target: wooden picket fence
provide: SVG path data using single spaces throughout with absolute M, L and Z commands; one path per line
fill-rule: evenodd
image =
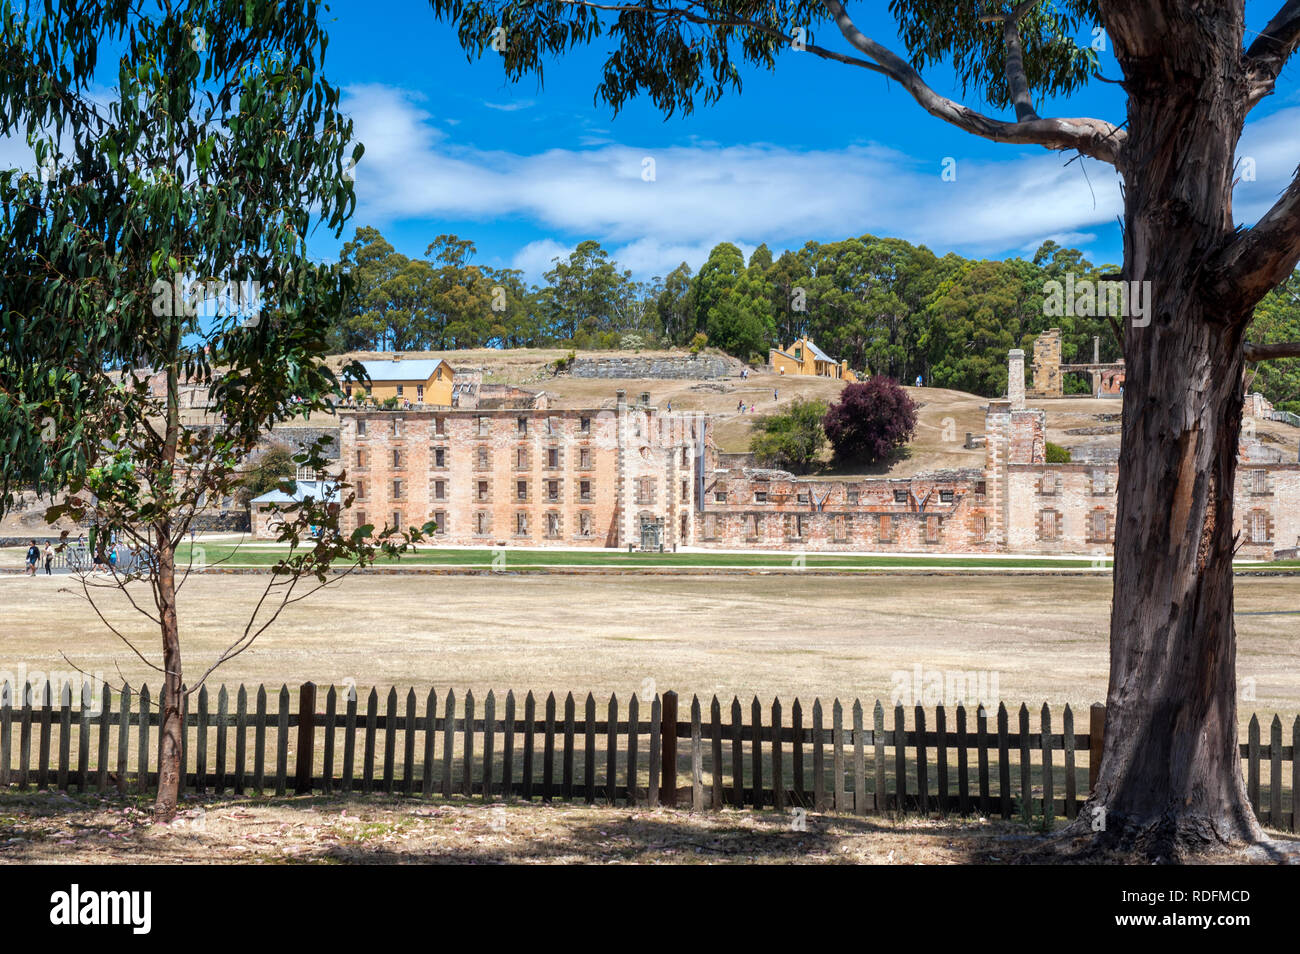
M 222 686 L 213 711 L 206 687 L 186 700 L 182 763 L 183 790 L 198 794 L 381 793 L 684 807 L 700 810 L 728 806 L 854 813 L 909 812 L 1034 818 L 1048 825 L 1057 817 L 1075 818 L 1093 785 L 1105 726 L 1105 707 L 1091 706 L 1087 733 L 1076 733 L 1071 706 L 1061 712 L 1059 733 L 1046 703 L 1031 728 L 1029 706 L 1021 704 L 1014 720 L 1003 703 L 991 719 L 986 709 L 909 707 L 894 706 L 886 729 L 886 707 L 814 702 L 808 715 L 797 698 L 787 714 L 778 699 L 766 711 L 755 696 L 747 720 L 740 700 L 732 698 L 726 720 L 717 696 L 705 712 L 697 697 L 680 720 L 676 692 L 621 703 L 612 695 L 599 718 L 596 699 L 538 697 L 487 694 L 480 711 L 473 693 L 427 693 L 421 713 L 414 688 L 404 698 L 391 688 L 384 703 L 372 688 L 363 710 L 355 693 L 330 687 L 318 712 L 316 686 L 308 682 L 299 688 L 296 711 L 287 686 L 281 686 L 273 713 L 264 686 L 251 695 L 241 685 L 232 699 Z M 105 691 L 97 712 L 87 683 L 76 708 L 68 684 L 55 705 L 47 682 L 38 705 L 25 686 L 18 705 L 8 684 L 0 688 L 0 789 L 147 793 L 157 781 L 156 760 L 150 766 L 151 730 L 156 733 L 160 709 L 147 688 Z M 1250 801 L 1262 825 L 1300 831 L 1295 792 L 1300 791 L 1300 717 L 1292 726 L 1292 745 L 1284 746 L 1281 720 L 1273 716 L 1267 743 L 1261 743 L 1259 718 L 1252 716 L 1243 750 Z M 1267 784 L 1261 787 L 1261 766 L 1267 763 Z

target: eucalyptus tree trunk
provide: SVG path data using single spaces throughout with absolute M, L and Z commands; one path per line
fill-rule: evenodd
M 182 721 L 183 681 L 175 592 L 175 553 L 170 541 L 170 527 L 163 523 L 157 531 L 157 577 L 156 582 L 160 624 L 163 646 L 164 690 L 161 701 L 158 759 L 158 783 L 154 810 L 155 820 L 169 821 L 177 811 L 181 778 L 181 751 L 184 728 Z
M 1120 166 L 1125 186 L 1124 279 L 1151 282 L 1149 318 L 1125 320 L 1126 378 L 1118 491 L 1107 725 L 1100 774 L 1084 827 L 1099 828 L 1097 844 L 1171 860 L 1205 849 L 1254 842 L 1263 837 L 1246 798 L 1238 749 L 1232 562 L 1234 547 L 1233 498 L 1244 395 L 1242 338 L 1254 304 L 1243 294 L 1240 302 L 1208 294 L 1203 264 L 1234 232 L 1231 198 L 1236 148 L 1244 120 L 1240 70 L 1242 30 L 1230 17 L 1161 16 L 1155 4 L 1116 4 L 1105 15 L 1129 95 L 1128 136 Z
M 172 520 L 165 517 L 157 522 L 154 528 L 157 565 L 154 587 L 163 647 L 164 690 L 161 702 L 158 760 L 158 782 L 154 813 L 156 820 L 169 821 L 176 814 L 181 780 L 181 751 L 185 729 L 182 718 L 183 694 L 183 677 L 176 602 L 175 555 Z M 164 473 L 170 481 L 174 473 L 181 427 L 180 414 L 178 357 L 181 331 L 179 319 L 173 318 L 166 326 L 171 360 L 167 370 L 167 381 L 164 459 Z

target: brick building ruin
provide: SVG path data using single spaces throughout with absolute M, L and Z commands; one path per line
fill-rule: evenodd
M 659 548 L 770 549 L 796 552 L 830 550 L 906 553 L 1108 554 L 1114 537 L 1117 473 L 1115 462 L 1052 464 L 1046 463 L 1046 413 L 1026 404 L 1023 351 L 1009 353 L 1007 397 L 990 401 L 985 414 L 984 466 L 895 477 L 826 479 L 749 466 L 747 455 L 720 454 L 711 438 L 711 417 L 662 411 L 644 393 L 631 402 L 622 390 L 604 407 L 552 410 L 541 400 L 484 401 L 477 407 L 343 410 L 340 458 L 357 495 L 343 526 L 439 523 L 436 541 L 469 546 L 528 545 Z M 1300 463 L 1281 460 L 1251 443 L 1248 418 L 1235 496 L 1242 558 L 1272 559 L 1300 548 Z

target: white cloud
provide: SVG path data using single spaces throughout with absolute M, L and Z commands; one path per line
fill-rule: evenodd
M 567 246 L 561 239 L 596 237 L 637 275 L 664 274 L 684 259 L 696 268 L 716 241 L 731 241 L 749 250 L 762 241 L 777 249 L 871 232 L 979 255 L 1036 244 L 1047 236 L 1087 234 L 1093 226 L 1113 222 L 1122 209 L 1117 179 L 1110 168 L 1091 162 L 1087 172 L 1054 153 L 1027 153 L 996 162 L 957 159 L 957 181 L 943 181 L 939 162 L 919 162 L 893 149 L 867 143 L 836 150 L 800 151 L 772 144 L 722 145 L 701 141 L 664 148 L 604 143 L 525 154 L 467 146 L 448 137 L 416 98 L 392 87 L 370 86 L 349 88 L 345 104 L 368 151 L 358 170 L 359 219 L 379 225 L 392 221 L 447 218 L 492 221 L 515 215 L 556 234 L 554 240 L 530 243 L 513 260 L 531 275 Z

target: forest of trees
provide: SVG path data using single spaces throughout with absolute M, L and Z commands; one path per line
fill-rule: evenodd
M 950 253 L 942 257 L 902 240 L 868 235 L 774 254 L 762 244 L 748 258 L 732 243 L 717 244 L 697 274 L 684 262 L 665 276 L 637 282 L 595 241 L 584 241 L 566 258 L 554 260 L 541 285 L 526 284 L 520 271 L 474 265 L 475 245 L 454 235 L 437 235 L 420 260 L 400 255 L 376 228 L 362 227 L 340 254 L 356 275 L 358 292 L 334 331 L 334 350 L 446 350 L 480 347 L 658 348 L 689 345 L 698 333 L 707 335 L 709 345 L 746 360 L 765 361 L 768 349 L 807 334 L 828 353 L 862 373 L 883 374 L 909 384 L 920 375 L 926 384 L 993 396 L 1004 391 L 1007 350 L 1031 347 L 1033 338 L 1048 327 L 1061 327 L 1064 362 L 1091 361 L 1093 336 L 1100 336 L 1102 361 L 1116 361 L 1122 352 L 1107 317 L 1044 316 L 1044 282 L 1096 279 L 1119 269 L 1089 262 L 1080 251 L 1045 241 L 1030 259 L 972 260 Z M 1259 343 L 1300 339 L 1300 278 L 1294 277 L 1261 303 L 1250 339 Z M 1300 360 L 1261 364 L 1254 386 L 1280 407 L 1300 413 Z M 1086 393 L 1089 384 L 1083 376 L 1069 375 L 1065 387 Z

